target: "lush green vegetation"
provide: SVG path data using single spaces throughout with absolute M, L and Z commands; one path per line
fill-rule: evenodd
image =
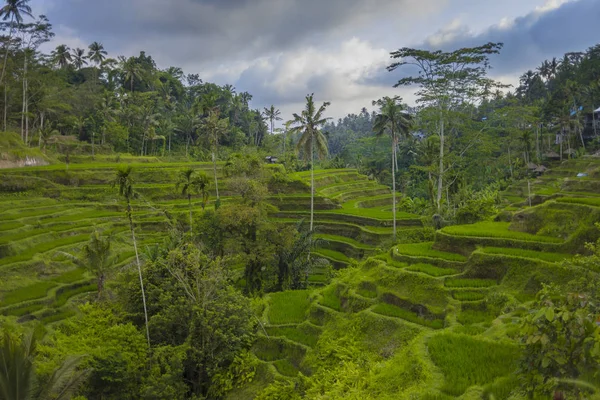
M 443 391 L 451 395 L 459 396 L 470 386 L 492 382 L 499 377 L 510 375 L 515 370 L 519 354 L 518 346 L 511 344 L 506 344 L 477 340 L 467 336 L 448 334 L 439 334 L 432 337 L 427 343 L 433 362 L 442 370 L 445 377 Z
M 396 96 L 373 101 L 374 113 L 365 109 L 332 122 L 329 103 L 310 93 L 289 122 L 274 105 L 261 110 L 251 107 L 252 94 L 205 81 L 178 68 L 159 69 L 150 54 L 112 59 L 99 41 L 82 50 L 60 45 L 50 54 L 43 53 L 54 33 L 46 17 L 32 18 L 27 0 L 6 1 L 0 13 L 2 20 L 0 99 L 6 117 L 0 120 L 0 356 L 0 398 L 95 399 L 449 399 L 593 398 L 588 385 L 597 385 L 600 341 L 598 286 L 600 282 L 600 158 L 591 156 L 600 149 L 594 109 L 599 99 L 600 46 L 543 63 L 537 71 L 524 73 L 514 93 L 486 75 L 492 59 L 503 47 L 496 43 L 448 52 L 403 48 L 392 53 L 391 73 L 409 63 L 416 69 L 403 71 L 398 86 L 415 85 L 418 106 L 410 107 Z M 15 364 L 29 379 L 14 379 Z M 13 395 L 19 381 L 25 397 Z

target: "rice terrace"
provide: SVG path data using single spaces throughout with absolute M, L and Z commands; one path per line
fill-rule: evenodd
M 95 5 L 66 0 L 72 13 L 114 14 L 106 22 L 123 21 L 119 33 L 132 40 L 143 30 L 149 51 L 130 53 L 108 30 L 81 16 L 87 27 L 44 0 L 5 0 L 1 9 L 0 136 L 0 400 L 127 399 L 362 399 L 488 400 L 600 399 L 600 45 L 580 40 L 581 51 L 556 49 L 531 65 L 510 60 L 516 46 L 509 36 L 526 21 L 540 33 L 547 19 L 568 21 L 568 12 L 597 16 L 598 4 L 590 0 L 544 3 L 515 11 L 514 19 L 461 41 L 451 27 L 429 32 L 419 48 L 385 45 L 385 59 L 359 36 L 332 47 L 287 43 L 276 57 L 261 47 L 284 39 L 275 19 L 301 32 L 302 25 L 278 9 L 254 5 L 273 20 L 260 33 L 248 5 L 174 1 L 183 35 L 201 48 L 208 59 L 200 62 L 188 47 L 158 48 L 157 28 L 169 38 L 172 16 L 160 5 L 136 13 L 137 1 Z M 347 27 L 335 18 L 352 19 L 345 7 L 362 14 L 365 27 L 377 20 L 385 31 L 395 4 L 367 14 L 362 0 L 353 5 L 330 5 L 338 17 L 322 14 L 344 36 Z M 107 39 L 81 48 L 61 43 L 80 43 L 91 31 Z M 294 0 L 285 6 L 306 17 L 317 11 L 307 2 L 301 14 Z M 209 32 L 218 21 L 231 25 L 227 35 Z M 238 61 L 207 43 L 219 43 L 241 57 Z M 255 23 L 251 28 L 232 16 L 241 11 Z M 187 20 L 193 16 L 208 25 L 202 33 Z M 241 49 L 236 35 L 258 38 Z M 329 41 L 337 37 L 328 30 L 313 29 Z M 161 9 L 161 28 L 151 15 Z M 498 5 L 481 6 L 496 14 Z

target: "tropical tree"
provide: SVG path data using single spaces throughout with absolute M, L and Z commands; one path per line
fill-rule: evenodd
M 90 240 L 84 245 L 80 257 L 64 252 L 59 252 L 59 254 L 64 255 L 77 265 L 86 269 L 96 277 L 97 283 L 98 299 L 102 299 L 107 274 L 115 264 L 116 258 L 112 255 L 111 248 L 111 237 L 102 235 L 97 229 L 90 235 Z
M 215 206 L 220 207 L 220 199 L 218 187 L 218 179 L 217 175 L 216 162 L 219 140 L 229 129 L 229 118 L 220 119 L 217 111 L 210 111 L 208 117 L 203 121 L 202 126 L 210 144 L 212 155 L 214 177 L 216 193 L 216 201 Z
M 63 44 L 56 46 L 56 49 L 52 53 L 52 59 L 55 65 L 62 69 L 66 68 L 72 62 L 72 58 L 69 47 Z
M 373 126 L 373 131 L 379 136 L 386 134 L 390 134 L 392 145 L 392 180 L 393 184 L 392 191 L 393 233 L 393 238 L 395 242 L 397 237 L 396 222 L 396 166 L 398 141 L 400 137 L 408 137 L 410 126 L 410 117 L 405 111 L 401 102 L 401 98 L 397 96 L 393 98 L 387 96 L 379 100 L 373 102 L 374 107 L 376 105 L 380 107 L 379 113 L 376 117 Z
M 93 42 L 88 48 L 88 58 L 98 66 L 101 65 L 104 60 L 105 60 L 108 53 L 105 51 L 104 47 L 101 43 L 95 42 Z
M 141 265 L 135 234 L 134 224 L 133 222 L 131 201 L 135 196 L 133 185 L 132 170 L 132 166 L 122 166 L 116 169 L 116 175 L 112 185 L 118 187 L 118 194 L 126 200 L 126 214 L 129 224 L 133 242 L 134 250 L 136 257 L 136 262 L 138 270 L 143 303 L 146 331 L 148 346 L 150 346 L 150 341 L 148 321 L 148 316 L 146 302 Z
M 77 49 L 74 49 L 72 54 L 73 66 L 78 70 L 82 68 L 83 66 L 88 64 L 86 60 L 88 58 L 85 54 L 85 50 L 80 48 L 75 48 Z
M 37 378 L 34 362 L 37 353 L 36 338 L 37 332 L 33 330 L 19 339 L 8 333 L 4 333 L 0 350 L 0 399 L 21 400 L 66 400 L 71 399 L 73 394 L 83 382 L 87 371 L 78 371 L 77 368 L 80 363 L 81 357 L 68 357 L 58 369 L 54 371 L 48 379 L 41 382 Z
M 280 110 L 275 108 L 272 104 L 270 108 L 264 108 L 264 114 L 266 118 L 270 121 L 271 134 L 275 133 L 274 132 L 274 121 L 279 121 L 283 119 L 280 117 L 281 113 Z
M 130 91 L 133 92 L 135 80 L 141 80 L 143 74 L 143 70 L 137 61 L 135 57 L 126 58 L 121 56 L 119 59 L 120 61 L 120 67 L 123 73 L 123 81 L 125 82 L 129 81 L 130 85 Z
M 315 151 L 320 159 L 328 155 L 327 140 L 319 129 L 326 123 L 329 118 L 322 116 L 326 109 L 330 104 L 330 102 L 325 102 L 316 110 L 313 98 L 314 94 L 306 95 L 306 105 L 304 110 L 299 114 L 294 113 L 290 125 L 295 125 L 290 129 L 290 133 L 300 133 L 301 136 L 297 144 L 297 150 L 302 152 L 306 160 L 310 160 L 311 166 L 311 200 L 310 223 L 310 231 L 313 231 L 314 225 L 314 194 L 315 190 L 314 183 L 314 159 Z
M 4 21 L 10 20 L 10 29 L 8 38 L 6 44 L 6 48 L 2 72 L 0 76 L 0 84 L 2 84 L 4 80 L 10 46 L 10 42 L 14 31 L 15 23 L 23 23 L 23 15 L 33 18 L 31 7 L 28 4 L 30 0 L 5 0 L 5 5 L 0 10 L 0 17 Z
M 201 206 L 204 211 L 206 203 L 208 200 L 208 193 L 207 189 L 209 181 L 208 177 L 204 171 L 197 172 L 192 168 L 187 168 L 179 172 L 179 179 L 176 184 L 176 189 L 177 191 L 181 190 L 181 194 L 187 196 L 189 209 L 189 215 L 190 233 L 193 233 L 192 205 L 191 200 L 193 194 L 202 194 L 202 201 Z

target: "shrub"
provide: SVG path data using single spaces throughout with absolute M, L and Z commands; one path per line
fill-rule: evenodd
M 328 307 L 333 309 L 337 311 L 341 311 L 342 307 L 340 298 L 338 294 L 338 287 L 334 286 L 328 286 L 322 293 L 322 297 L 319 301 L 320 304 Z

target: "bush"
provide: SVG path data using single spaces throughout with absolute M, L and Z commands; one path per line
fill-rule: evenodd
M 456 216 L 457 223 L 462 224 L 468 224 L 487 219 L 498 212 L 496 205 L 499 203 L 499 194 L 497 189 L 492 187 L 476 192 L 466 186 L 462 186 L 459 190 L 455 199 L 457 205 Z

